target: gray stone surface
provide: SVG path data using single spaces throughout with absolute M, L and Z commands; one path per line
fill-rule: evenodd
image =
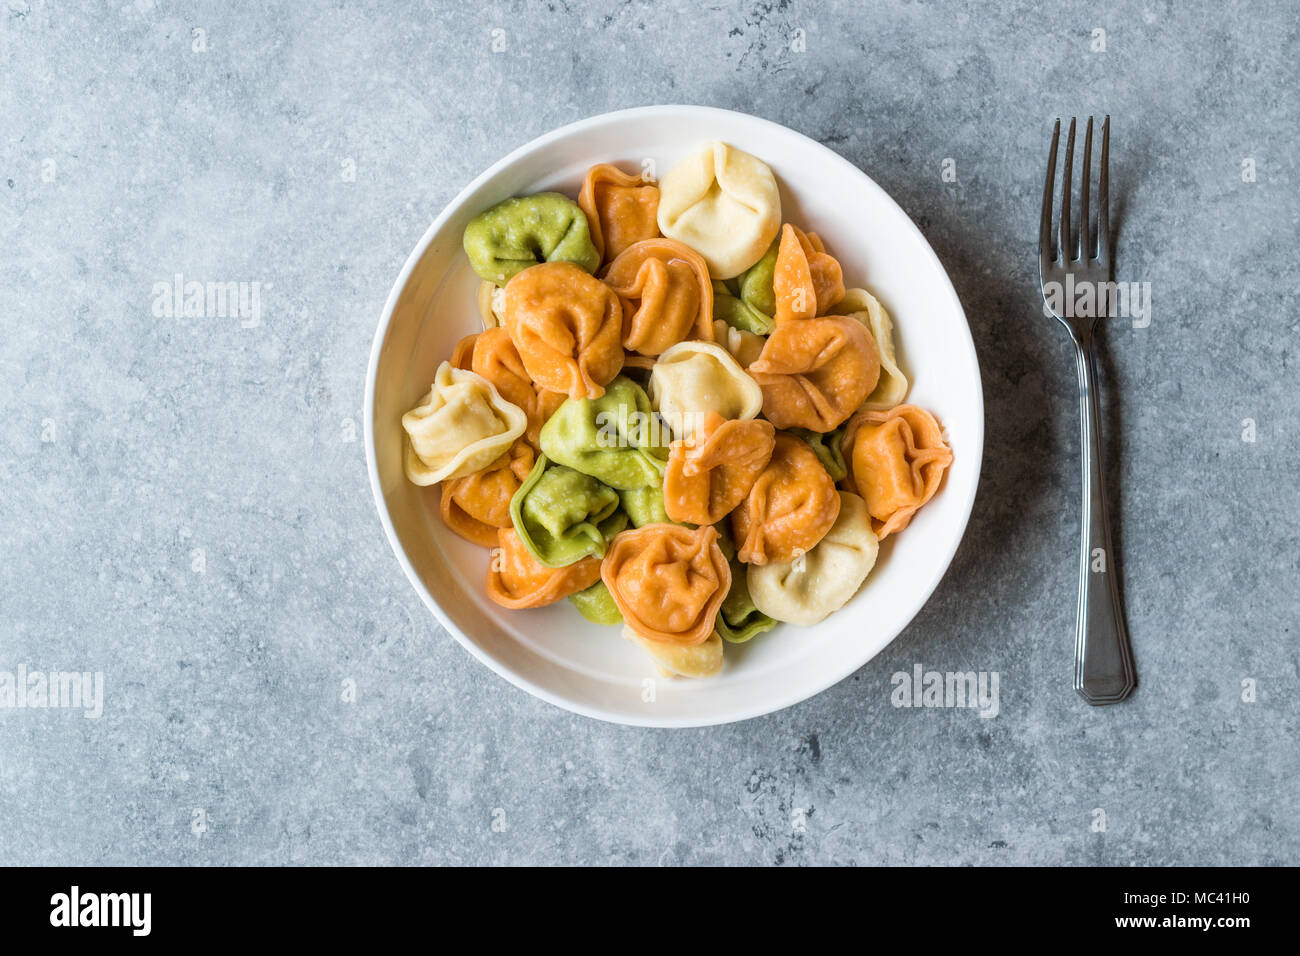
M 1297 23 L 1288 4 L 1100 4 L 1049 14 L 1038 3 L 831 3 L 269 4 L 235 15 L 226 3 L 65 5 L 9 0 L 0 13 L 0 668 L 102 670 L 107 695 L 98 721 L 64 710 L 0 709 L 0 863 L 1297 863 L 1300 852 L 1298 749 L 1297 282 L 1289 264 L 1299 221 Z M 497 156 L 550 128 L 600 111 L 655 102 L 696 102 L 755 112 L 824 141 L 873 175 L 917 221 L 953 275 L 980 349 L 989 422 L 984 475 L 968 537 L 940 590 L 907 632 L 854 677 L 790 711 L 719 729 L 670 732 L 608 727 L 541 704 L 490 674 L 441 631 L 402 577 L 373 512 L 359 433 L 365 364 L 377 317 L 402 260 L 443 204 Z M 1151 325 L 1112 324 L 1104 364 L 1122 571 L 1141 686 L 1131 703 L 1093 711 L 1070 691 L 1078 485 L 1074 370 L 1065 339 L 1041 313 L 1032 249 L 1050 119 L 1088 111 L 1113 114 L 1120 278 L 1153 284 Z M 892 708 L 889 676 L 916 664 L 1000 672 L 1001 714 Z M 263 282 L 260 320 L 155 317 L 153 285 L 178 273 L 199 280 Z M 943 159 L 955 159 L 956 183 L 941 180 Z

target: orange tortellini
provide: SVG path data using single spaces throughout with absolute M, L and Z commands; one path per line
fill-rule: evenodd
M 834 483 L 807 442 L 781 431 L 776 437 L 770 462 L 754 483 L 745 499 L 730 515 L 739 561 L 753 565 L 790 561 L 813 548 L 830 529 L 839 515 L 840 501 Z
M 779 322 L 767 340 L 758 359 L 747 370 L 762 388 L 763 414 L 779 428 L 802 428 L 817 432 L 831 432 L 852 415 L 876 386 L 880 372 L 880 363 L 874 342 L 861 324 L 851 318 L 829 316 Z
M 444 481 L 441 487 L 440 515 L 447 527 L 466 540 L 484 547 L 497 547 L 497 529 L 512 527 L 510 501 L 533 468 L 535 457 L 532 446 L 523 441 L 516 441 L 510 452 L 482 471 L 460 478 Z
M 619 297 L 624 309 L 623 345 L 628 351 L 651 357 L 659 355 L 673 345 L 687 339 L 713 340 L 713 292 L 707 266 L 702 257 L 684 244 L 666 238 L 639 240 L 610 262 L 603 279 Z
M 535 449 L 540 447 L 538 436 L 541 427 L 567 397 L 564 393 L 538 388 L 534 384 L 508 331 L 503 328 L 493 328 L 476 335 L 471 354 L 471 367 L 474 372 L 493 384 L 505 399 L 522 409 L 527 417 L 526 438 Z
M 681 439 L 672 443 L 663 486 L 664 503 L 667 515 L 674 521 L 711 526 L 720 521 L 744 499 L 771 459 L 775 443 L 775 430 L 770 422 L 759 420 L 728 420 L 711 412 L 691 439 Z
M 693 529 L 667 524 L 653 524 L 617 535 L 601 565 L 601 576 L 627 625 L 644 639 L 689 646 L 704 644 L 714 633 L 715 616 L 731 585 L 731 569 L 718 544 L 718 532 L 710 526 Z
M 449 360 L 451 365 L 456 368 L 467 371 L 472 371 L 472 357 L 474 348 L 479 335 L 475 333 L 466 336 L 460 340 L 453 349 Z
M 591 239 L 604 262 L 610 262 L 634 243 L 659 236 L 657 217 L 660 195 L 658 187 L 640 176 L 631 175 L 610 164 L 598 164 L 588 170 L 578 197 L 578 204 L 587 216 Z
M 776 324 L 757 359 L 747 367 L 763 390 L 763 414 L 779 428 L 800 428 L 815 432 L 830 432 L 845 422 L 874 390 L 880 376 L 880 355 L 874 340 L 863 324 L 851 318 L 825 314 L 846 296 L 840 264 L 826 252 L 819 238 L 787 223 L 783 228 L 772 280 Z
M 849 479 L 867 505 L 876 535 L 881 540 L 907 527 L 915 513 L 933 497 L 954 457 L 944 438 L 941 427 L 932 414 L 913 405 L 901 405 L 887 411 L 863 410 L 857 414 L 846 429 L 844 439 L 845 457 L 850 469 Z
M 594 585 L 601 577 L 601 560 L 593 557 L 585 558 L 567 566 L 554 568 L 541 563 L 529 551 L 512 526 L 498 531 L 498 550 L 494 552 L 487 572 L 486 591 L 490 599 L 504 607 L 512 609 L 534 608 L 552 604 Z
M 825 315 L 844 298 L 845 291 L 841 267 L 838 261 L 827 253 L 821 239 L 814 233 L 805 233 L 797 227 L 787 223 L 783 227 L 772 280 L 775 306 L 775 319 L 778 324 L 785 320 Z
M 528 374 L 539 388 L 560 392 L 572 398 L 598 398 L 622 368 L 624 354 L 622 346 L 623 311 L 619 299 L 610 287 L 570 262 L 556 261 L 525 268 L 507 283 L 505 295 L 505 323 L 511 339 L 518 350 Z

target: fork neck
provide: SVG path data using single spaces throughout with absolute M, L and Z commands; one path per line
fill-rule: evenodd
M 1094 342 L 1095 321 L 1089 321 L 1083 324 L 1078 325 L 1067 323 L 1070 336 L 1076 347 L 1083 351 L 1090 351 Z

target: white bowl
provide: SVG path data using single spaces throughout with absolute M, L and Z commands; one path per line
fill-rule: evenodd
M 388 298 L 373 344 L 366 389 L 366 446 L 372 489 L 386 534 L 408 579 L 437 619 L 467 650 L 502 677 L 543 700 L 584 715 L 623 724 L 675 727 L 709 725 L 749 718 L 795 704 L 829 687 L 864 665 L 908 625 L 941 580 L 960 542 L 973 504 L 983 448 L 982 392 L 975 351 L 957 294 L 931 247 L 897 204 L 865 174 L 826 147 L 780 125 L 740 113 L 692 106 L 656 106 L 603 114 L 553 131 L 507 155 L 467 186 L 436 219 L 408 258 Z M 846 285 L 868 287 L 894 318 L 901 361 L 912 382 L 907 400 L 933 411 L 946 429 L 956 459 L 940 491 L 902 533 L 887 539 L 864 587 L 848 606 L 812 628 L 783 624 L 743 645 L 726 645 L 723 673 L 704 681 L 659 679 L 648 657 L 613 628 L 589 624 L 567 600 L 541 610 L 509 611 L 492 604 L 483 590 L 488 553 L 448 532 L 439 519 L 439 489 L 414 487 L 403 475 L 401 415 L 427 393 L 435 369 L 462 336 L 481 329 L 475 302 L 478 281 L 461 249 L 462 232 L 470 218 L 506 197 L 555 188 L 575 197 L 585 172 L 594 163 L 615 162 L 633 171 L 649 160 L 660 175 L 699 143 L 716 138 L 749 152 L 770 164 L 780 183 L 784 219 L 818 232 L 843 265 Z

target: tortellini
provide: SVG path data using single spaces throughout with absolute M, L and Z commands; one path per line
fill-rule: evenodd
M 771 331 L 775 321 L 771 316 L 756 309 L 745 300 L 737 296 L 728 283 L 720 280 L 713 280 L 713 288 L 715 340 L 721 341 L 721 337 L 717 333 L 717 326 L 719 321 L 732 330 L 764 335 Z
M 814 547 L 829 530 L 838 516 L 840 501 L 833 482 L 807 443 L 787 433 L 778 433 L 770 462 L 755 482 L 746 498 L 731 514 L 732 529 L 739 559 L 744 563 L 762 565 L 772 562 L 790 561 Z
M 771 562 L 762 566 L 750 565 L 746 574 L 749 593 L 758 610 L 774 619 L 800 625 L 812 625 L 822 620 L 848 602 L 857 592 L 876 562 L 878 551 L 878 544 L 865 503 L 858 495 L 840 491 L 840 510 L 834 524 L 822 539 L 804 555 L 789 562 Z
M 585 619 L 594 623 L 605 626 L 621 625 L 623 621 L 622 616 L 603 581 L 598 580 L 590 588 L 570 594 L 568 599 Z
M 746 566 L 740 563 L 726 527 L 719 525 L 719 545 L 729 563 L 732 575 L 732 583 L 727 596 L 720 606 L 715 622 L 715 631 L 726 642 L 736 644 L 747 642 L 758 634 L 772 629 L 776 624 L 776 620 L 759 610 L 752 599 L 748 588 Z
M 673 442 L 665 474 L 662 496 L 667 515 L 672 520 L 700 525 L 714 525 L 732 511 L 748 494 L 754 483 L 770 461 L 775 443 L 775 430 L 770 422 L 759 420 L 725 420 L 715 413 L 709 413 L 709 417 L 691 440 L 683 439 Z
M 781 239 L 779 235 L 759 260 L 734 280 L 737 295 L 749 312 L 758 317 L 762 326 L 751 330 L 760 334 L 770 332 L 776 312 L 776 300 L 774 288 L 774 277 Z
M 881 540 L 907 527 L 914 514 L 933 497 L 953 459 L 952 451 L 944 440 L 941 426 L 928 411 L 912 405 L 901 405 L 887 411 L 864 410 L 856 415 L 845 430 L 844 444 L 851 469 L 851 481 L 865 501 L 877 536 Z
M 484 280 L 480 283 L 476 297 L 476 302 L 484 330 L 504 326 L 505 293 L 504 288 L 489 280 Z
M 661 486 L 650 485 L 642 488 L 619 491 L 618 493 L 623 509 L 632 525 L 637 528 L 652 524 L 672 522 L 665 508 L 664 490 Z
M 463 247 L 475 272 L 483 279 L 502 284 L 524 270 L 541 262 L 569 262 L 589 273 L 594 272 L 600 263 L 600 255 L 591 238 L 587 216 L 576 203 L 559 193 L 546 192 L 507 199 L 474 217 L 466 227 L 463 238 Z
M 843 428 L 827 433 L 819 433 L 797 428 L 788 430 L 808 443 L 834 482 L 838 482 L 847 475 L 847 467 L 841 447 Z
M 639 176 L 630 175 L 609 164 L 600 164 L 589 168 L 578 196 L 578 204 L 587 216 L 593 243 L 605 262 L 609 262 L 634 243 L 659 236 L 657 214 L 660 194 L 658 187 Z
M 473 350 L 479 336 L 475 333 L 466 336 L 459 340 L 453 348 L 449 361 L 453 367 L 472 372 L 472 360 Z
M 663 353 L 652 370 L 650 381 L 650 395 L 655 407 L 678 438 L 690 438 L 710 411 L 729 419 L 753 419 L 763 408 L 764 394 L 756 380 L 743 370 L 727 350 L 712 342 L 680 342 Z
M 741 367 L 745 369 L 760 357 L 766 339 L 761 335 L 729 326 L 722 319 L 714 319 L 715 341 L 727 349 Z
M 781 205 L 778 185 L 770 168 L 758 158 L 720 142 L 709 142 L 680 162 L 661 179 L 658 218 L 661 234 L 688 245 L 703 256 L 714 278 L 727 279 L 738 275 L 761 258 L 781 226 Z
M 408 479 L 417 485 L 428 486 L 443 480 L 463 477 L 486 468 L 507 451 L 526 428 L 527 416 L 521 409 L 502 398 L 494 386 L 475 373 L 456 368 L 444 361 L 438 368 L 428 397 L 401 418 L 408 439 L 405 450 L 405 469 Z
M 898 364 L 893 332 L 893 323 L 887 311 L 871 293 L 860 287 L 847 290 L 836 311 L 860 321 L 871 333 L 878 350 L 880 370 L 880 376 L 877 385 L 864 402 L 863 408 L 878 410 L 891 408 L 904 401 L 910 384 Z
M 645 637 L 630 626 L 624 625 L 623 636 L 642 647 L 655 662 L 661 675 L 666 677 L 705 678 L 714 676 L 721 671 L 723 664 L 723 644 L 717 632 L 710 635 L 702 642 L 692 645 L 683 645 L 677 642 L 652 640 Z
M 628 626 L 644 639 L 696 646 L 711 638 L 715 616 L 731 585 L 731 570 L 717 543 L 717 530 L 707 526 L 692 530 L 678 525 L 657 524 L 620 534 L 614 540 L 601 566 L 601 576 Z
M 541 449 L 551 460 L 591 476 L 617 490 L 632 490 L 661 484 L 668 455 L 666 430 L 655 416 L 646 393 L 628 378 L 620 376 L 612 382 L 603 397 L 595 399 L 570 399 L 563 403 L 542 429 L 540 435 Z
M 537 386 L 577 398 L 599 398 L 604 392 L 604 386 L 616 376 L 623 365 L 622 330 L 622 306 L 617 296 L 607 285 L 568 262 L 538 264 L 517 274 L 506 286 L 505 319 L 509 335 L 517 348 L 528 373 Z
M 802 428 L 816 432 L 830 432 L 849 418 L 875 387 L 879 376 L 879 363 L 875 345 L 860 322 L 844 317 L 822 317 L 781 321 L 767 339 L 759 359 L 749 366 L 749 373 L 762 388 L 762 413 L 779 428 Z
M 499 605 L 511 609 L 535 608 L 551 604 L 590 587 L 600 579 L 601 559 L 588 557 L 563 568 L 553 568 L 540 563 L 529 551 L 513 528 L 505 528 L 498 532 L 498 550 L 494 551 L 488 567 L 485 589 L 489 598 Z
M 627 525 L 627 515 L 620 509 L 619 493 L 589 476 L 562 465 L 554 465 L 543 455 L 512 498 L 510 512 L 513 526 L 526 548 L 540 563 L 552 567 L 566 566 L 587 557 L 602 557 L 606 554 L 609 540 Z
M 842 300 L 845 291 L 841 267 L 838 261 L 827 253 L 820 239 L 815 233 L 807 234 L 791 224 L 786 224 L 783 228 L 773 272 L 774 316 L 777 326 L 789 319 L 806 319 L 825 314 Z
M 617 294 L 623 306 L 624 316 L 623 346 L 627 351 L 655 357 L 687 337 L 712 341 L 713 289 L 707 266 L 698 253 L 673 239 L 644 239 L 630 246 L 611 262 L 604 274 L 604 280 Z
M 508 453 L 487 468 L 471 475 L 442 482 L 440 512 L 446 526 L 464 539 L 484 547 L 497 547 L 497 529 L 511 527 L 510 501 L 533 468 L 535 455 L 532 448 L 526 441 L 517 440 Z
M 537 389 L 527 371 L 520 355 L 505 328 L 488 329 L 475 336 L 471 357 L 472 370 L 495 386 L 502 397 L 523 410 L 527 417 L 526 438 L 534 448 L 538 447 L 540 427 L 567 397 L 562 393 Z

